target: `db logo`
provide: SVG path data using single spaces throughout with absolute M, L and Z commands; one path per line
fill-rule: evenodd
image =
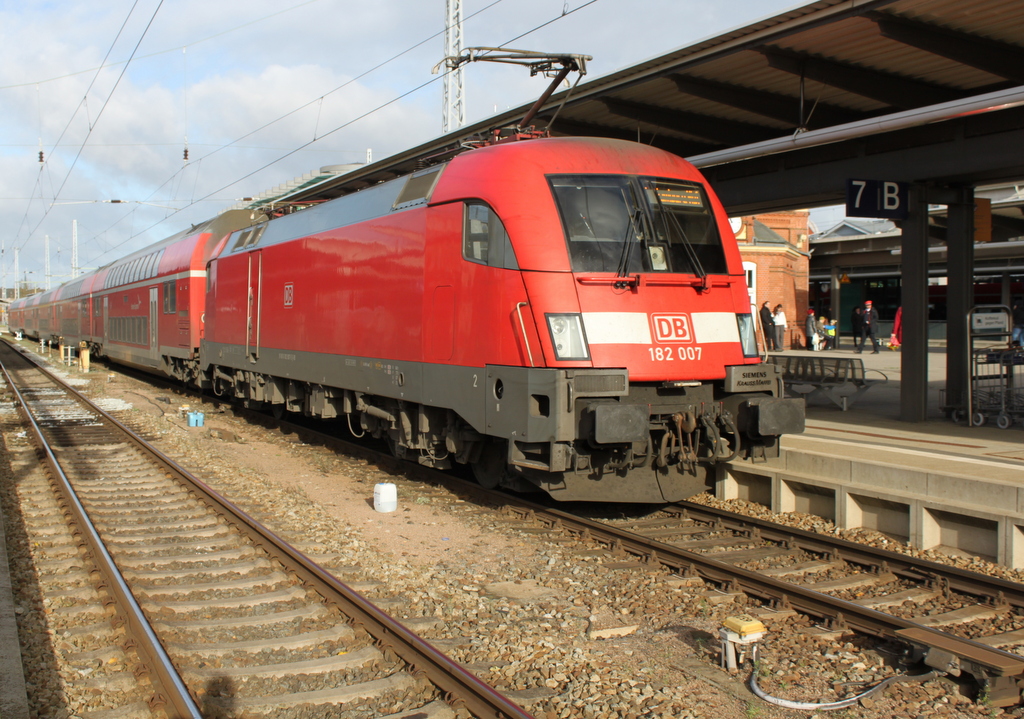
M 652 315 L 655 333 L 655 337 L 658 342 L 691 342 L 692 338 L 688 315 L 680 314 L 678 315 Z
M 294 298 L 294 286 L 291 282 L 284 285 L 284 306 L 289 307 L 293 306 Z

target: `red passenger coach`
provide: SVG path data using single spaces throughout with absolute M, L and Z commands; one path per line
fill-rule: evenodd
M 232 234 L 210 263 L 199 381 L 247 403 L 326 417 L 346 415 L 353 430 L 387 438 L 395 453 L 434 466 L 469 462 L 482 483 L 520 488 L 539 487 L 560 499 L 663 501 L 687 496 L 706 488 L 709 466 L 732 457 L 777 455 L 779 434 L 803 430 L 802 401 L 782 399 L 779 374 L 758 357 L 740 258 L 722 207 L 694 168 L 680 158 L 640 144 L 596 139 L 542 139 L 494 145 L 462 153 L 448 162 Z
M 66 284 L 53 291 L 12 302 L 9 324 L 12 330 L 21 331 L 31 337 L 77 346 L 83 342 L 91 348 L 93 355 L 193 382 L 198 372 L 198 351 L 205 300 L 205 270 L 208 259 L 230 231 L 252 224 L 253 213 L 248 210 L 226 213 Z

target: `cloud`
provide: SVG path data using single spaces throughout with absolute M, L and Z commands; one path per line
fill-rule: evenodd
M 216 214 L 243 195 L 253 195 L 325 165 L 362 161 L 369 147 L 377 160 L 440 135 L 442 82 L 429 71 L 443 57 L 443 0 L 381 0 L 363 4 L 348 0 L 223 0 L 163 0 L 141 0 L 129 18 L 132 2 L 121 0 L 101 4 L 56 0 L 0 8 L 4 39 L 0 49 L 0 205 L 8 219 L 0 231 L 11 286 L 11 248 L 21 247 L 21 268 L 41 274 L 43 235 L 62 250 L 53 274 L 69 274 L 71 220 L 79 219 L 82 265 L 106 262 Z M 511 44 L 512 48 L 592 54 L 589 79 L 788 7 L 788 0 L 630 0 L 500 0 L 463 0 L 464 46 Z M 464 67 L 467 119 L 470 123 L 536 98 L 548 83 L 521 68 L 478 63 Z M 42 168 L 36 159 L 41 138 L 47 161 Z M 109 204 L 111 198 L 152 204 Z M 190 160 L 181 160 L 187 135 Z M 108 67 L 95 72 L 109 51 Z

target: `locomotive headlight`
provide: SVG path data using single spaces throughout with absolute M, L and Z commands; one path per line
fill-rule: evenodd
M 737 314 L 736 316 L 744 357 L 748 358 L 757 357 L 759 353 L 757 347 L 755 329 L 753 319 L 751 314 Z
M 546 314 L 553 347 L 558 360 L 589 360 L 589 351 L 580 314 Z

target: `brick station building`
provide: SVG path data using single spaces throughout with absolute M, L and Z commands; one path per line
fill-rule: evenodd
M 755 313 L 766 300 L 772 309 L 778 304 L 782 304 L 787 320 L 784 349 L 805 348 L 804 326 L 808 305 L 809 249 L 809 210 L 798 210 L 757 215 L 734 219 L 732 223 L 746 271 Z

